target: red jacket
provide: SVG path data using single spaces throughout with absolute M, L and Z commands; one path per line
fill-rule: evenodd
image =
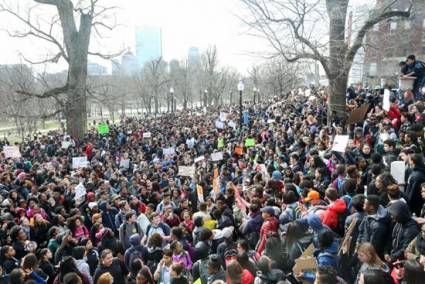
M 338 214 L 340 214 L 344 213 L 346 209 L 346 205 L 344 201 L 341 199 L 337 199 L 333 204 L 329 206 L 324 215 L 323 222 L 326 225 L 333 229 L 337 228 L 338 222 Z
M 395 125 L 392 126 L 397 127 L 400 122 L 401 115 L 399 110 L 398 109 L 396 104 L 393 104 L 390 108 L 390 109 L 387 113 L 388 117 L 393 121 L 395 120 L 396 121 Z
M 242 276 L 240 284 L 249 284 L 254 282 L 255 278 L 252 274 L 252 273 L 245 269 L 243 269 Z M 232 284 L 232 283 L 228 278 L 226 282 L 228 284 Z
M 260 237 L 259 242 L 257 246 L 257 253 L 261 255 L 265 248 L 267 234 L 272 231 L 275 232 L 277 232 L 279 227 L 279 223 L 276 217 L 272 216 L 269 220 L 265 221 L 261 227 L 260 232 Z

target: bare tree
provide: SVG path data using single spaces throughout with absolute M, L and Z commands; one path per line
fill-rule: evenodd
M 349 0 L 276 0 L 272 1 L 254 0 L 240 0 L 250 13 L 250 20 L 243 19 L 255 32 L 265 38 L 276 52 L 273 56 L 280 55 L 288 62 L 295 62 L 301 60 L 314 60 L 320 62 L 328 78 L 330 87 L 329 107 L 330 113 L 342 117 L 346 116 L 345 107 L 345 96 L 349 73 L 356 53 L 363 44 L 365 36 L 374 25 L 386 19 L 397 17 L 409 18 L 413 0 L 403 9 L 397 9 L 401 4 L 398 0 L 380 1 L 384 3 L 370 12 L 357 34 L 352 42 L 346 41 L 346 19 Z M 328 29 L 321 29 L 327 25 Z
M 146 63 L 142 71 L 141 78 L 142 85 L 147 94 L 149 106 L 153 103 L 154 104 L 155 114 L 159 113 L 160 106 L 160 102 L 162 97 L 161 95 L 167 94 L 168 96 L 167 84 L 169 80 L 166 70 L 166 64 L 161 57 L 159 58 Z M 151 108 L 149 107 L 149 113 L 151 112 Z
M 15 32 L 9 31 L 10 36 L 19 38 L 30 37 L 34 37 L 44 41 L 56 48 L 57 52 L 45 60 L 36 62 L 25 59 L 33 64 L 42 63 L 55 63 L 62 59 L 64 59 L 68 65 L 68 74 L 66 84 L 59 87 L 50 89 L 42 93 L 35 93 L 25 90 L 18 90 L 22 94 L 32 96 L 44 99 L 53 97 L 62 94 L 66 94 L 66 99 L 63 111 L 66 118 L 67 131 L 73 136 L 79 139 L 83 139 L 87 124 L 87 100 L 86 95 L 87 71 L 88 55 L 99 56 L 106 59 L 113 57 L 115 55 L 107 55 L 96 52 L 89 51 L 90 42 L 93 30 L 99 37 L 100 29 L 112 30 L 114 26 L 105 22 L 107 12 L 115 7 L 103 7 L 99 4 L 100 0 L 81 0 L 77 1 L 67 0 L 32 0 L 39 4 L 55 8 L 57 14 L 50 20 L 45 20 L 33 15 L 34 7 L 30 7 L 25 13 L 22 13 L 20 7 L 14 9 L 4 0 L 0 6 L 0 11 L 13 16 L 21 24 L 27 27 L 25 30 Z

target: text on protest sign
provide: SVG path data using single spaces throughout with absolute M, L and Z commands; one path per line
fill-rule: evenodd
M 214 152 L 216 153 L 212 153 L 211 156 L 211 160 L 214 161 L 218 161 L 223 160 L 223 152 Z
M 3 151 L 4 153 L 6 158 L 20 158 L 21 156 L 21 154 L 18 147 L 16 146 L 5 146 L 3 147 Z
M 75 169 L 82 167 L 84 167 L 88 165 L 88 161 L 86 156 L 81 156 L 83 157 L 73 157 L 72 160 L 72 168 Z
M 175 149 L 172 147 L 168 148 L 164 148 L 163 151 L 163 155 L 170 156 L 171 156 L 175 153 Z
M 219 129 L 223 129 L 224 127 L 224 123 L 218 120 L 216 120 L 215 123 L 216 128 Z
M 340 152 L 344 153 L 348 144 L 349 140 L 349 136 L 347 135 L 336 135 L 334 141 L 332 148 L 332 151 Z
M 178 171 L 178 175 L 182 176 L 191 177 L 193 178 L 195 174 L 195 167 L 193 166 L 179 166 Z
M 205 160 L 205 157 L 204 156 L 200 156 L 194 159 L 194 163 L 195 163 Z
M 99 124 L 98 126 L 98 130 L 99 134 L 108 134 L 109 132 L 109 126 L 106 124 Z
M 152 135 L 151 132 L 147 132 L 143 133 L 143 138 L 151 138 Z
M 82 183 L 80 183 L 76 186 L 75 191 L 75 198 L 79 198 L 85 195 L 86 195 L 86 189 Z
M 397 183 L 402 185 L 405 184 L 405 174 L 406 166 L 404 161 L 395 161 L 391 163 L 391 174 L 393 178 L 397 181 Z

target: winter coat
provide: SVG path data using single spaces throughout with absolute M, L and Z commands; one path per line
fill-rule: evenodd
M 356 284 L 359 283 L 360 275 L 364 272 L 368 271 L 369 270 L 375 269 L 382 270 L 386 273 L 390 273 L 390 268 L 384 262 L 384 266 L 383 268 L 381 267 L 371 265 L 367 263 L 363 263 L 361 266 L 357 275 L 357 278 L 354 283 Z
M 410 208 L 412 212 L 419 216 L 421 210 L 424 203 L 424 201 L 421 196 L 421 185 L 425 180 L 425 168 L 421 166 L 415 166 L 411 174 L 408 179 L 407 184 L 405 191 L 407 197 L 407 201 Z
M 129 243 L 130 242 L 131 247 L 129 248 L 125 251 L 124 260 L 125 266 L 130 270 L 131 263 L 134 259 L 139 258 L 144 262 L 142 263 L 147 263 L 148 257 L 148 250 L 140 243 L 141 239 L 140 235 L 135 234 L 130 237 Z
M 249 244 L 254 248 L 257 243 L 259 238 L 259 234 L 261 227 L 263 223 L 263 220 L 260 212 L 256 212 L 258 213 L 250 213 L 249 219 L 241 229 L 241 234 L 248 240 Z
M 258 243 L 256 251 L 261 255 L 265 247 L 266 241 L 266 237 L 269 232 L 277 232 L 279 227 L 279 223 L 276 217 L 272 216 L 269 220 L 265 221 L 261 227 L 260 232 L 260 236 L 259 243 Z
M 112 263 L 112 265 L 108 267 L 104 266 L 101 264 L 99 265 L 95 272 L 94 279 L 94 283 L 97 283 L 98 280 L 101 275 L 108 272 L 112 275 L 115 284 L 125 284 L 124 276 L 122 272 L 120 264 L 118 259 L 115 258 Z
M 277 283 L 282 280 L 284 280 L 286 279 L 284 274 L 282 270 L 276 269 L 271 269 L 271 270 L 265 273 L 263 273 L 260 271 L 257 272 L 257 275 L 256 275 L 254 284 L 273 283 Z
M 346 203 L 341 199 L 337 199 L 333 204 L 329 205 L 324 215 L 323 222 L 323 223 L 332 229 L 336 229 L 338 225 L 338 214 L 343 214 L 346 210 Z
M 393 228 L 392 235 L 392 247 L 390 252 L 390 256 L 393 262 L 400 259 L 404 259 L 404 252 L 407 248 L 410 242 L 418 235 L 419 231 L 419 227 L 417 223 L 411 217 L 411 213 L 406 203 L 399 201 L 394 203 L 388 208 L 388 212 L 392 215 L 396 222 Z
M 130 246 L 130 237 L 135 234 L 138 234 L 141 238 L 144 234 L 143 231 L 139 224 L 135 222 L 131 224 L 127 222 L 125 222 L 120 226 L 119 231 L 119 239 L 123 245 L 124 249 L 128 249 Z
M 83 274 L 84 274 L 89 278 L 89 282 L 92 283 L 93 283 L 93 279 L 90 272 L 90 268 L 88 264 L 85 260 L 81 259 L 77 259 L 79 260 L 75 260 L 76 265 L 78 270 Z
M 364 242 L 370 242 L 375 248 L 377 252 L 381 259 L 385 258 L 384 257 L 384 253 L 385 247 L 390 231 L 390 225 L 391 219 L 387 211 L 380 205 L 376 214 L 372 215 L 367 215 L 363 220 L 359 228 L 359 235 L 357 240 L 357 244 L 360 244 Z

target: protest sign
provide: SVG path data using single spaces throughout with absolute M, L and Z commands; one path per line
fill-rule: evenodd
M 253 138 L 247 138 L 245 141 L 245 146 L 248 147 L 254 147 L 255 145 L 255 139 Z
M 121 168 L 129 169 L 130 165 L 130 160 L 128 159 L 124 159 L 126 160 L 121 160 L 120 165 Z
M 275 123 L 277 121 L 274 119 L 268 119 L 267 122 L 269 124 Z
M 382 105 L 383 110 L 387 111 L 387 113 L 390 109 L 390 90 L 386 89 L 385 91 L 384 89 L 383 103 L 383 107 Z
M 307 271 L 315 271 L 317 268 L 316 258 L 313 256 L 314 248 L 313 244 L 310 244 L 310 245 L 299 258 L 295 260 L 295 264 L 293 268 L 293 271 L 295 275 L 297 275 Z
M 77 199 L 85 195 L 86 195 L 86 189 L 82 183 L 80 183 L 76 186 L 75 191 L 75 198 Z
M 396 180 L 398 184 L 403 185 L 405 184 L 405 176 L 406 166 L 404 161 L 395 161 L 391 163 L 391 173 L 392 177 Z
M 224 123 L 218 120 L 216 120 L 215 123 L 216 128 L 219 129 L 223 129 L 224 127 Z
M 71 146 L 72 142 L 70 141 L 62 141 L 61 146 L 62 149 L 67 149 Z
M 216 153 L 212 153 L 211 156 L 212 161 L 218 161 L 223 160 L 223 152 L 214 152 Z
M 3 149 L 4 155 L 5 153 L 5 158 L 20 158 L 21 156 L 21 154 L 19 148 L 16 146 L 4 146 Z
M 346 125 L 349 125 L 354 124 L 363 120 L 369 108 L 369 104 L 367 103 L 365 103 L 358 108 L 353 110 L 350 114 L 346 122 Z
M 163 155 L 171 156 L 175 153 L 175 149 L 172 147 L 168 148 L 163 148 Z
M 198 199 L 199 202 L 204 202 L 204 198 L 203 187 L 199 185 L 196 186 L 196 187 Z
M 204 156 L 200 156 L 194 159 L 194 163 L 197 163 L 204 160 L 206 158 Z
M 218 139 L 217 148 L 222 149 L 220 148 L 224 148 L 224 139 L 223 137 L 219 137 Z
M 332 151 L 340 152 L 344 153 L 348 144 L 349 140 L 349 136 L 347 135 L 336 135 L 334 141 L 332 148 Z
M 229 121 L 228 124 L 228 126 L 233 128 L 234 130 L 236 127 L 236 123 L 233 121 Z
M 99 124 L 98 126 L 98 130 L 99 134 L 108 134 L 109 132 L 109 126 L 106 124 Z
M 193 178 L 195 174 L 195 167 L 193 166 L 179 166 L 178 169 L 178 174 L 179 176 L 183 176 L 192 177 Z
M 147 132 L 143 133 L 143 138 L 151 138 L 152 136 L 151 132 Z
M 83 157 L 73 157 L 72 160 L 72 168 L 75 169 L 82 167 L 84 167 L 88 165 L 88 161 L 86 156 L 81 156 Z
M 220 112 L 220 116 L 219 120 L 223 122 L 227 121 L 227 115 L 229 115 L 225 112 Z

